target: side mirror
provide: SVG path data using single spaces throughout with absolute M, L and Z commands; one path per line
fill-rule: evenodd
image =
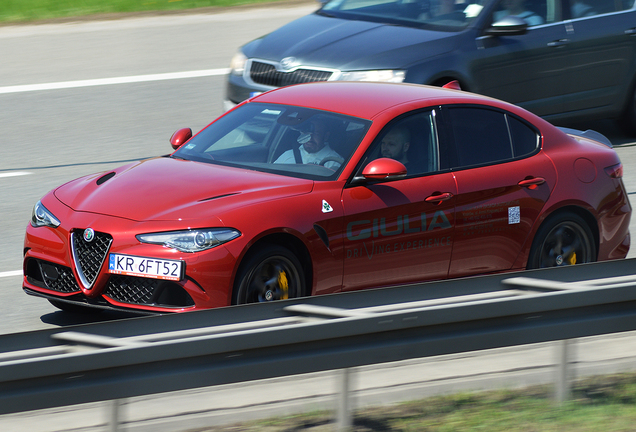
M 170 141 L 171 145 L 175 150 L 182 146 L 186 142 L 193 136 L 191 128 L 183 128 L 178 130 L 171 136 Z
M 524 20 L 520 18 L 513 16 L 508 16 L 492 24 L 492 26 L 486 29 L 484 33 L 487 35 L 496 36 L 510 36 L 521 35 L 526 33 L 528 28 L 528 23 Z
M 379 158 L 371 162 L 363 169 L 362 174 L 363 177 L 368 180 L 390 180 L 404 177 L 407 173 L 406 167 L 399 161 L 389 158 Z

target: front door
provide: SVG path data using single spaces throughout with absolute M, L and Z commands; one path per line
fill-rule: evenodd
M 482 35 L 476 40 L 477 48 L 476 54 L 469 66 L 475 81 L 471 91 L 511 102 L 542 116 L 558 113 L 565 111 L 565 100 L 567 77 L 565 73 L 568 33 L 565 25 L 561 18 L 560 0 L 549 0 L 543 2 L 535 0 L 523 2 L 529 9 L 537 2 L 532 20 L 526 33 L 521 35 L 507 36 Z M 506 8 L 508 1 L 502 0 L 493 12 L 492 22 L 496 22 L 509 14 Z
M 435 112 L 430 110 L 409 115 L 387 125 L 365 157 L 367 162 L 382 157 L 390 157 L 403 163 L 407 169 L 407 177 L 380 183 L 369 183 L 345 188 L 342 199 L 345 216 L 344 290 L 350 290 L 446 278 L 452 252 L 456 187 L 452 172 L 440 172 L 439 145 L 436 131 Z

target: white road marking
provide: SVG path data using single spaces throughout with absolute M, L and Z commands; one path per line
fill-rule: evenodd
M 7 277 L 18 276 L 22 276 L 23 273 L 22 270 L 15 270 L 17 271 L 12 271 L 0 272 L 0 278 Z
M 17 93 L 35 91 L 65 89 L 95 86 L 99 86 L 119 84 L 147 82 L 156 81 L 180 79 L 204 77 L 225 75 L 229 73 L 229 68 L 203 70 L 169 73 L 142 75 L 122 77 L 83 80 L 37 84 L 20 85 L 0 87 L 0 94 Z
M 26 175 L 30 175 L 32 173 L 28 172 L 20 171 L 15 171 L 17 172 L 0 173 L 0 178 L 9 177 L 22 176 Z

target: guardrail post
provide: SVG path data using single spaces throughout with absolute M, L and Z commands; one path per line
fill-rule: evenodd
M 350 392 L 351 382 L 353 371 L 351 368 L 346 368 L 338 371 L 338 385 L 339 389 L 337 398 L 338 398 L 336 429 L 337 432 L 345 432 L 350 430 L 353 424 L 352 419 L 352 412 Z
M 564 402 L 570 398 L 571 390 L 571 384 L 573 377 L 571 365 L 571 360 L 573 356 L 574 348 L 574 340 L 562 340 L 556 342 L 556 366 L 555 389 L 555 401 L 560 404 Z
M 123 429 L 120 428 L 120 423 L 122 411 L 122 408 L 125 402 L 125 399 L 117 399 L 108 401 L 107 406 L 107 422 L 108 432 L 123 432 Z

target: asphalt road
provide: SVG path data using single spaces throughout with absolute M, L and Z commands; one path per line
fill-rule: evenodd
M 24 295 L 21 289 L 21 251 L 25 226 L 28 222 L 33 204 L 49 190 L 76 177 L 112 168 L 125 162 L 171 152 L 168 139 L 176 129 L 187 126 L 197 131 L 221 113 L 225 74 L 231 58 L 239 46 L 315 9 L 315 2 L 282 7 L 238 8 L 214 14 L 153 16 L 105 21 L 82 21 L 66 23 L 0 27 L 0 56 L 3 60 L 0 70 L 0 136 L 3 142 L 0 163 L 0 213 L 4 225 L 0 239 L 0 304 L 5 305 L 0 327 L 0 334 L 26 331 L 86 321 L 89 317 L 72 317 L 58 311 L 45 301 Z M 629 193 L 636 194 L 636 143 L 621 134 L 610 121 L 590 125 L 606 134 L 616 145 L 625 166 L 625 179 Z M 94 319 L 122 318 L 124 314 L 108 313 Z
M 225 76 L 231 58 L 239 46 L 315 9 L 315 3 L 308 1 L 306 5 L 277 8 L 234 9 L 218 14 L 157 16 L 107 21 L 0 27 L 0 136 L 3 142 L 0 163 L 0 214 L 4 223 L 0 240 L 0 304 L 6 305 L 0 325 L 0 334 L 33 330 L 76 322 L 42 300 L 26 296 L 21 289 L 21 253 L 25 228 L 34 203 L 49 190 L 76 177 L 112 168 L 127 161 L 169 153 L 171 149 L 168 140 L 174 131 L 186 126 L 198 131 L 221 113 Z M 203 71 L 203 77 L 188 78 L 187 72 Z M 106 314 L 99 319 L 120 318 L 121 314 Z
M 0 302 L 3 306 L 0 334 L 21 332 L 98 320 L 124 318 L 125 314 L 107 313 L 95 318 L 72 316 L 58 311 L 46 301 L 26 296 L 21 289 L 21 251 L 24 232 L 33 204 L 45 193 L 60 184 L 82 175 L 111 168 L 127 161 L 168 153 L 170 149 L 168 138 L 177 128 L 188 126 L 197 131 L 221 113 L 225 74 L 231 57 L 240 45 L 314 9 L 316 5 L 309 1 L 306 5 L 277 8 L 238 9 L 217 14 L 163 16 L 107 21 L 0 27 L 0 136 L 3 142 L 0 163 L 0 214 L 4 223 L 0 240 Z M 440 381 L 457 379 L 457 371 L 468 371 L 483 381 L 496 382 L 493 366 L 502 362 L 485 357 L 468 365 L 461 363 L 472 356 L 461 356 L 425 361 L 432 369 L 419 375 L 428 377 L 430 388 Z M 601 131 L 613 141 L 625 167 L 624 179 L 631 198 L 636 201 L 636 142 L 622 135 L 610 121 L 583 125 Z M 607 359 L 589 359 L 589 364 L 629 363 L 632 350 L 627 348 L 636 338 L 603 338 L 601 348 L 591 349 L 591 353 L 607 353 Z M 331 397 L 330 391 L 325 391 L 324 377 L 318 376 L 318 384 L 301 395 L 291 393 L 289 398 L 317 404 L 318 399 Z M 387 394 L 415 387 L 410 381 L 383 389 L 374 374 L 368 387 L 376 396 L 367 400 L 377 403 Z M 226 394 L 238 395 L 238 405 L 251 403 L 245 395 L 254 394 L 253 387 L 238 386 L 214 394 L 219 401 L 230 401 Z M 134 411 L 152 417 L 153 407 L 165 414 L 166 405 L 156 405 L 158 399 L 150 397 L 138 402 L 146 407 Z M 550 355 L 544 346 L 538 346 L 535 360 L 547 367 L 551 367 Z M 277 390 L 265 390 L 276 395 L 302 387 L 279 379 Z M 61 410 L 62 427 L 55 429 L 49 414 L 40 420 L 54 430 L 65 430 L 70 413 Z M 2 419 L 3 430 L 16 430 L 11 424 L 27 425 L 23 416 Z M 188 409 L 193 409 L 193 401 L 201 402 L 200 393 L 195 392 L 184 395 Z M 224 415 L 228 418 L 248 418 L 232 408 Z M 82 411 L 85 417 L 102 416 L 102 407 L 94 414 L 89 407 Z M 292 405 L 281 395 L 284 409 Z M 46 430 L 31 423 L 30 430 Z M 206 406 L 216 405 L 207 395 Z M 525 349 L 522 358 L 530 359 L 529 352 Z M 636 246 L 629 256 L 636 257 Z M 154 424 L 147 430 L 159 430 Z M 535 362 L 529 369 L 538 370 Z M 511 356 L 520 355 L 511 349 Z M 488 365 L 483 371 L 479 364 Z

